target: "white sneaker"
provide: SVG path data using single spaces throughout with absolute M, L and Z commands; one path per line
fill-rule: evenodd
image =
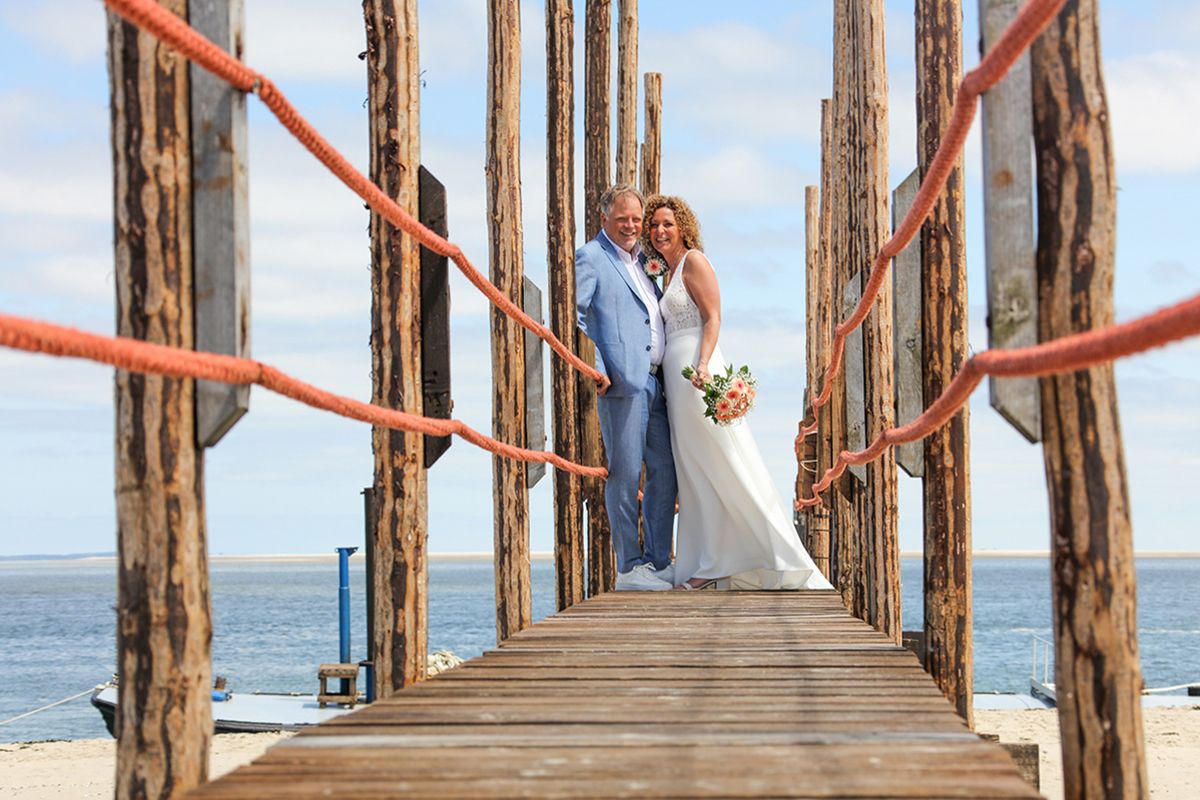
M 653 571 L 653 575 L 663 581 L 664 581 L 673 586 L 675 582 L 674 580 L 675 574 L 675 566 L 674 562 L 669 562 L 668 565 L 661 569 Z
M 630 571 L 618 574 L 614 587 L 616 591 L 661 591 L 673 589 L 673 585 L 657 576 L 651 564 L 641 564 L 633 567 Z

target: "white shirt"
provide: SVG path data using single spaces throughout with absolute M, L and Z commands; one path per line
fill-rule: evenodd
M 636 242 L 632 253 L 626 251 L 611 240 L 602 229 L 599 233 L 612 245 L 635 286 L 640 300 L 645 307 L 650 323 L 650 365 L 661 365 L 665 347 L 665 328 L 652 281 L 639 263 L 638 256 L 641 252 L 641 244 Z

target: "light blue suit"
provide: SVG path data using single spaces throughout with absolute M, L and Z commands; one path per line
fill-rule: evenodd
M 645 562 L 660 570 L 670 562 L 677 485 L 661 376 L 650 375 L 650 313 L 659 313 L 656 307 L 648 312 L 612 241 L 602 235 L 585 244 L 576 253 L 575 267 L 578 326 L 596 345 L 596 367 L 613 382 L 606 394 L 598 398 L 598 413 L 608 461 L 609 476 L 605 487 L 605 501 L 619 573 Z M 638 487 L 643 462 L 647 469 L 642 511 L 644 526 L 644 550 L 638 549 Z

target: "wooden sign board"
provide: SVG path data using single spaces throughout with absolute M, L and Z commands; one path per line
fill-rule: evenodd
M 1027 52 L 1018 59 L 1005 78 L 984 95 L 982 132 L 989 347 L 1005 349 L 1030 346 L 1037 343 L 1037 290 L 1034 227 L 1031 76 L 1029 56 Z M 1041 439 L 1040 391 L 1037 378 L 988 378 L 991 405 L 1031 443 Z M 986 52 L 1018 13 L 1019 0 L 980 0 L 981 46 Z
M 846 388 L 846 450 L 863 450 L 867 445 L 866 428 L 863 333 L 860 325 L 846 338 L 843 370 Z M 848 317 L 858 305 L 862 293 L 861 273 L 855 273 L 843 288 L 841 319 Z M 846 470 L 861 482 L 866 483 L 866 465 L 852 465 Z
M 894 302 L 893 319 L 895 364 L 896 426 L 909 424 L 923 412 L 922 307 L 921 248 L 919 235 L 893 259 L 893 294 Z M 893 191 L 892 214 L 893 232 L 912 206 L 920 183 L 919 170 L 915 170 Z M 912 477 L 923 477 L 924 444 L 920 440 L 896 446 L 895 451 L 896 462 Z
M 543 451 L 546 447 L 544 387 L 544 340 L 526 329 L 524 344 L 526 411 L 526 446 L 530 449 Z M 542 314 L 542 290 L 527 276 L 523 276 L 523 311 L 538 322 L 544 322 Z M 546 474 L 546 464 L 537 462 L 527 462 L 526 467 L 527 486 L 531 488 Z
M 246 96 L 193 63 L 190 68 L 192 175 L 192 220 L 195 350 L 242 357 L 250 357 L 250 300 Z M 248 410 L 250 387 L 198 380 L 196 384 L 196 434 L 198 446 L 210 447 L 216 444 Z M 242 0 L 197 0 L 189 4 L 188 19 L 193 28 L 236 57 L 242 57 L 244 6 Z
M 423 401 L 423 415 L 439 419 L 450 419 L 453 406 L 451 394 L 448 258 L 421 247 L 421 346 Z M 444 238 L 448 235 L 445 187 L 422 165 L 419 170 L 419 218 L 422 224 Z M 428 470 L 450 446 L 453 438 L 425 435 L 424 440 L 424 465 Z

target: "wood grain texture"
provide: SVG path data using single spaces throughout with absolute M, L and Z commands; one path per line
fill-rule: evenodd
M 550 328 L 562 342 L 572 342 L 576 336 L 576 317 L 574 254 L 575 247 L 574 116 L 574 14 L 572 0 L 548 0 L 546 8 L 547 87 L 547 256 Z M 583 515 L 583 480 L 563 470 L 554 470 L 554 538 L 556 606 L 559 611 L 581 601 L 586 596 Z M 580 462 L 582 455 L 579 402 L 575 371 L 561 358 L 551 358 L 552 423 L 554 451 L 569 460 Z
M 115 375 L 115 482 L 118 552 L 117 595 L 117 666 L 119 685 L 116 798 L 163 798 L 177 796 L 206 780 L 211 732 L 211 619 L 204 506 L 203 451 L 196 445 L 194 381 L 117 371 Z M 111 106 L 117 335 L 185 349 L 193 348 L 193 309 L 188 64 L 173 51 L 110 12 L 107 29 Z M 186 2 L 164 3 L 170 11 L 187 17 Z
M 382 697 L 425 677 L 427 646 L 427 489 L 423 435 L 376 427 L 372 429 L 374 468 L 372 508 L 376 516 L 373 532 L 374 601 L 375 694 Z M 412 215 L 419 216 L 419 82 L 417 13 L 416 0 L 363 0 L 367 65 L 371 179 Z M 419 243 L 373 211 L 370 216 L 372 264 L 372 403 L 416 414 L 423 413 L 420 294 L 421 258 Z
M 491 282 L 518 305 L 522 306 L 523 249 L 520 155 L 520 77 L 521 53 L 519 0 L 488 0 L 487 185 Z M 493 460 L 494 542 L 497 640 L 501 642 L 532 624 L 529 548 L 529 505 L 525 463 L 496 456 Z M 512 445 L 525 447 L 524 330 L 495 307 L 491 311 L 491 360 L 493 391 L 493 438 Z
M 1043 451 L 1050 506 L 1057 695 L 1063 754 L 1064 795 L 1069 798 L 1131 798 L 1148 796 L 1140 691 L 1143 686 L 1137 643 L 1136 592 L 1129 500 L 1116 391 L 1112 365 L 1041 379 Z M 1071 0 L 1036 42 L 1031 54 L 1038 191 L 1038 236 L 1039 340 L 1046 341 L 1112 324 L 1116 206 L 1116 186 L 1108 108 L 1101 66 L 1097 4 L 1089 0 Z
M 638 180 L 637 106 L 638 93 L 638 0 L 618 0 L 618 77 L 616 182 L 636 187 Z
M 303 732 L 191 796 L 208 798 L 353 796 L 492 797 L 1037 797 L 1001 748 L 970 733 L 909 652 L 845 611 L 837 592 L 759 593 L 709 592 L 611 593 L 584 601 L 513 636 L 498 649 L 375 704 Z
M 420 312 L 422 389 L 423 415 L 437 419 L 450 419 L 452 410 L 451 378 L 449 258 L 422 246 L 420 250 Z M 442 238 L 448 238 L 447 196 L 444 185 L 423 166 L 418 169 L 419 221 Z M 428 470 L 452 444 L 455 437 L 424 435 L 424 466 Z
M 969 454 L 969 410 L 965 405 L 951 420 L 924 440 L 924 600 L 926 667 L 970 726 L 973 720 L 970 458 Z M 920 235 L 924 282 L 922 315 L 925 407 L 942 394 L 969 356 L 964 210 L 961 156 Z M 940 143 L 961 78 L 962 16 L 960 0 L 918 0 L 916 14 L 918 165 L 923 176 Z
M 612 130 L 610 87 L 612 0 L 585 0 L 585 178 L 584 239 L 591 240 L 600 230 L 599 198 L 611 185 L 610 143 Z M 587 518 L 587 575 L 589 596 L 609 591 L 615 582 L 616 568 L 604 498 L 604 481 L 590 477 L 583 481 Z M 578 383 L 582 457 L 586 464 L 607 464 L 597 413 L 595 382 L 589 378 L 579 375 Z M 591 365 L 595 364 L 594 344 L 577 329 L 576 334 L 576 352 Z
M 894 337 L 896 404 L 896 425 L 905 425 L 916 419 L 924 410 L 922 340 L 922 265 L 920 253 L 920 238 L 916 237 L 893 259 Z M 909 211 L 914 201 L 920 181 L 919 170 L 914 170 L 893 192 L 892 218 L 894 231 Z M 912 477 L 922 477 L 924 472 L 924 446 L 922 440 L 896 445 L 895 450 L 896 463 Z
M 1031 346 L 1037 343 L 1037 282 L 1035 256 L 1033 167 L 1031 142 L 1033 127 L 1029 55 L 1027 51 L 1013 64 L 1005 78 L 981 96 L 981 131 L 983 163 L 985 253 L 987 278 L 989 348 L 1011 348 Z M 990 404 L 1030 442 L 1040 441 L 1041 433 L 1039 384 L 1036 378 L 988 378 Z M 991 47 L 1018 13 L 1019 0 L 980 0 L 981 55 Z
M 661 172 L 662 98 L 662 73 L 649 72 L 644 74 L 644 98 L 645 96 L 643 143 L 641 153 L 641 181 L 640 188 L 643 195 L 647 197 L 660 192 Z
M 822 99 L 820 105 L 821 141 L 817 285 L 821 288 L 816 305 L 817 326 L 812 344 L 816 352 L 816 381 L 809 385 L 810 398 L 820 392 L 824 384 L 824 375 L 829 363 L 834 324 L 834 307 L 833 298 L 834 272 L 831 241 L 833 220 L 834 142 L 832 99 Z M 833 562 L 831 558 L 834 515 L 829 503 L 824 503 L 809 519 L 810 554 L 821 570 L 832 581 Z M 834 456 L 832 432 L 829 407 L 827 404 L 818 414 L 818 426 L 814 441 L 816 457 L 814 478 L 819 479 L 832 466 Z M 832 494 L 827 492 L 825 498 L 831 498 Z

